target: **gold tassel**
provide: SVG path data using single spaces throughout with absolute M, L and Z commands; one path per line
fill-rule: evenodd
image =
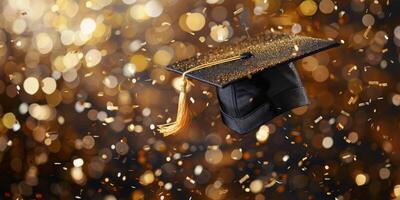
M 169 123 L 161 125 L 158 125 L 158 129 L 160 133 L 161 133 L 166 137 L 177 133 L 185 128 L 190 123 L 191 119 L 189 107 L 189 102 L 186 89 L 188 81 L 186 77 L 182 76 L 182 87 L 180 91 L 178 105 L 176 121 Z
M 213 66 L 224 63 L 235 61 L 241 59 L 247 59 L 253 56 L 248 52 L 239 55 L 216 61 L 208 63 L 203 64 L 190 69 L 182 73 L 182 87 L 180 91 L 178 105 L 176 121 L 166 124 L 158 125 L 158 131 L 164 135 L 164 137 L 175 134 L 186 128 L 190 123 L 191 119 L 189 105 L 189 100 L 188 100 L 186 88 L 189 81 L 187 79 L 185 74 L 195 71 Z

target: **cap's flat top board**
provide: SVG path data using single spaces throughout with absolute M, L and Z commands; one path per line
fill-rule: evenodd
M 207 53 L 174 63 L 174 64 L 167 66 L 168 70 L 181 74 L 188 69 L 207 63 L 239 55 L 243 53 L 249 52 L 254 55 L 248 59 L 234 61 L 213 66 L 203 69 L 188 73 L 186 76 L 220 87 L 222 87 L 234 81 L 258 72 L 269 67 L 284 63 L 293 61 L 338 45 L 338 43 L 333 41 L 303 36 L 296 35 L 277 32 L 268 32 L 259 36 L 246 39 L 239 42 L 225 44 L 211 50 Z

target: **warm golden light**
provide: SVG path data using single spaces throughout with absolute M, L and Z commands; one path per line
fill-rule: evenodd
M 55 91 L 57 87 L 57 83 L 56 82 L 53 78 L 49 77 L 47 77 L 42 80 L 42 87 L 41 87 L 43 92 L 47 94 L 51 94 Z
M 26 79 L 25 80 L 23 85 L 24 89 L 28 94 L 33 95 L 39 90 L 39 80 L 38 82 L 37 78 L 33 77 L 30 77 Z
M 205 20 L 205 16 L 200 13 L 187 13 L 186 20 L 186 24 L 188 28 L 192 31 L 200 31 L 204 26 L 206 21 Z
M 17 120 L 14 114 L 12 113 L 6 113 L 2 118 L 2 122 L 5 127 L 9 129 L 12 129 L 15 124 L 17 121 Z
M 145 186 L 150 184 L 154 182 L 155 178 L 153 172 L 149 170 L 147 171 L 145 171 L 140 177 L 140 182 L 142 185 L 146 185 Z
M 101 52 L 99 50 L 95 49 L 92 49 L 88 51 L 85 56 L 85 59 L 87 67 L 93 67 L 97 65 L 101 62 L 102 56 Z
M 42 54 L 46 54 L 50 52 L 53 48 L 53 41 L 51 37 L 46 33 L 40 33 L 36 35 L 35 40 L 36 38 L 36 42 L 37 50 Z
M 135 4 L 135 5 L 131 7 L 130 12 L 131 17 L 137 21 L 140 22 L 144 21 L 150 18 L 147 14 L 145 6 L 141 4 Z
M 85 18 L 81 21 L 80 26 L 81 32 L 86 35 L 89 35 L 93 33 L 96 29 L 96 22 L 91 18 Z
M 256 137 L 257 141 L 262 142 L 266 142 L 268 139 L 270 132 L 270 130 L 268 126 L 266 125 L 262 125 L 256 133 Z
M 301 13 L 302 14 L 306 16 L 312 16 L 317 12 L 318 8 L 318 7 L 315 1 L 313 0 L 305 0 L 300 4 L 299 8 Z
M 145 70 L 148 66 L 149 62 L 145 56 L 141 54 L 137 54 L 133 56 L 132 56 L 130 60 L 133 65 L 134 63 L 135 69 L 136 72 L 141 72 Z
M 365 185 L 368 181 L 368 176 L 365 174 L 357 174 L 355 178 L 355 181 L 358 186 L 360 186 Z
M 229 30 L 227 26 L 223 25 L 216 25 L 212 27 L 211 26 L 211 30 L 210 35 L 213 40 L 217 42 L 222 42 L 228 39 L 229 35 Z

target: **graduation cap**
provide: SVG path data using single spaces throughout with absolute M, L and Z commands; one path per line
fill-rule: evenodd
M 315 53 L 337 46 L 339 44 L 333 41 L 297 35 L 277 32 L 268 32 L 264 34 L 232 43 L 225 44 L 213 49 L 206 53 L 184 60 L 175 63 L 166 67 L 170 71 L 181 74 L 183 82 L 180 91 L 176 121 L 158 126 L 158 130 L 165 136 L 177 133 L 186 127 L 190 122 L 191 118 L 188 103 L 186 87 L 188 83 L 188 77 L 213 85 L 217 87 L 217 93 L 220 104 L 221 115 L 224 122 L 228 127 L 241 134 L 246 133 L 258 127 L 280 114 L 293 108 L 308 104 L 307 98 L 296 70 L 291 62 Z

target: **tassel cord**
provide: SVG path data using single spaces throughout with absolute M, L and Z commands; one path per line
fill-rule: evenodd
M 185 74 L 220 64 L 237 60 L 250 58 L 252 56 L 251 53 L 245 53 L 238 56 L 235 56 L 220 60 L 208 63 L 202 64 L 198 66 L 192 68 L 182 73 L 182 85 L 179 96 L 176 121 L 160 125 L 158 125 L 158 131 L 164 135 L 164 137 L 175 134 L 181 131 L 187 127 L 190 123 L 191 119 L 189 105 L 189 101 L 187 95 L 187 87 L 188 81 Z

